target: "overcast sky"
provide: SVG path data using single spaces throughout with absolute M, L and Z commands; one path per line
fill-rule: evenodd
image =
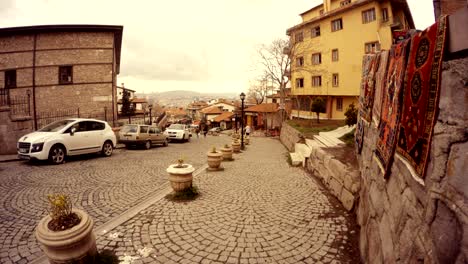
M 57 0 L 0 0 L 0 27 L 10 27 L 49 24 L 107 24 L 124 26 L 121 62 L 121 71 L 117 81 L 138 92 L 156 92 L 172 90 L 188 90 L 204 92 L 236 92 L 247 91 L 249 81 L 258 75 L 258 68 L 255 64 L 256 58 L 256 48 L 263 43 L 269 43 L 276 38 L 285 37 L 286 29 L 301 22 L 299 14 L 322 2 L 318 0 L 156 0 L 149 1 L 87 0 L 72 1 Z M 434 22 L 432 0 L 408 0 L 417 29 L 424 29 Z

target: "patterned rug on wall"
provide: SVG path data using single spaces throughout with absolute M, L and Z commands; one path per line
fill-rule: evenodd
M 371 123 L 372 109 L 374 100 L 375 86 L 375 78 L 379 64 L 380 57 L 380 53 L 375 54 L 368 54 L 364 55 L 362 68 L 363 66 L 361 85 L 360 98 L 359 104 L 360 117 L 366 121 Z
M 380 122 L 378 129 L 378 134 L 374 156 L 382 171 L 385 178 L 389 175 L 390 169 L 392 164 L 395 151 L 397 132 L 401 112 L 402 104 L 401 92 L 402 90 L 410 40 L 406 40 L 398 44 L 393 45 L 390 51 L 388 71 L 385 80 L 385 87 L 382 96 L 382 108 Z
M 383 90 L 385 87 L 385 80 L 387 72 L 388 67 L 388 63 L 389 51 L 385 50 L 380 53 L 380 61 L 378 69 L 375 75 L 375 86 L 374 101 L 372 111 L 372 120 L 376 127 L 378 127 L 380 123 L 381 110 L 382 104 L 382 98 Z
M 403 95 L 403 109 L 401 115 L 401 120 L 398 134 L 397 153 L 404 157 L 411 165 L 419 178 L 424 179 L 429 157 L 431 139 L 434 125 L 437 117 L 437 113 L 440 91 L 440 76 L 446 37 L 447 17 L 441 17 L 435 24 L 423 31 L 413 36 L 409 56 L 405 79 L 405 87 Z

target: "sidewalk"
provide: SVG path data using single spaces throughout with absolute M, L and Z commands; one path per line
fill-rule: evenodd
M 16 154 L 10 154 L 8 155 L 0 155 L 0 162 L 7 162 L 16 161 L 20 160 Z
M 163 197 L 171 191 L 169 184 L 163 190 L 156 192 L 148 199 L 137 204 L 115 219 L 95 228 L 98 251 L 109 250 L 117 255 L 121 263 L 135 264 L 142 263 L 360 263 L 356 236 L 358 232 L 347 211 L 322 189 L 312 177 L 299 168 L 289 166 L 286 160 L 286 150 L 278 140 L 260 137 L 251 139 L 251 143 L 243 153 L 234 154 L 235 161 L 221 163 L 225 170 L 216 172 L 207 172 L 204 167 L 196 168 L 193 184 L 198 187 L 200 194 L 195 200 L 186 202 L 172 202 Z M 45 263 L 45 259 L 41 258 L 32 263 Z

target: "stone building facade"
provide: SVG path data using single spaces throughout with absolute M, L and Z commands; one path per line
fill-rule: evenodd
M 13 122 L 31 122 L 20 127 L 28 126 L 32 129 L 38 129 L 56 118 L 77 116 L 97 118 L 107 120 L 111 125 L 117 118 L 116 77 L 120 69 L 120 58 L 123 26 L 89 25 L 48 25 L 46 26 L 37 26 L 0 29 L 0 113 L 2 122 L 0 126 L 0 143 L 7 144 L 8 152 L 12 152 L 12 146 L 21 135 L 12 136 L 8 132 L 18 125 Z
M 468 6 L 468 1 L 466 0 L 433 0 L 435 18 L 437 19 L 439 16 L 444 15 L 449 15 L 453 14 L 462 8 Z

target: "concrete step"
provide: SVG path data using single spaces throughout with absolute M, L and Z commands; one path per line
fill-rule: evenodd
M 310 139 L 306 139 L 306 145 L 310 147 L 310 148 L 319 147 L 326 147 L 325 145 L 320 142 L 316 140 Z
M 324 134 L 319 134 L 320 136 L 333 143 L 336 145 L 344 144 L 344 142 L 343 142 L 333 135 L 331 135 L 326 133 L 322 133 Z
M 327 147 L 332 147 L 336 146 L 336 143 L 332 141 L 331 141 L 328 139 L 319 135 L 314 135 L 314 139 L 318 141 Z
M 290 153 L 291 160 L 292 164 L 292 166 L 301 166 L 303 161 L 303 159 L 302 155 L 301 155 L 297 153 L 293 152 L 294 153 Z

